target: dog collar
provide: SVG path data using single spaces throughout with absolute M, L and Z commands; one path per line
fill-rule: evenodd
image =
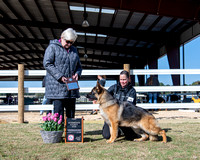
M 116 99 L 113 99 L 106 102 L 100 103 L 99 102 L 100 106 L 101 106 L 103 103 L 105 107 L 103 107 L 101 108 L 106 108 L 108 106 L 110 106 L 118 102 L 117 101 Z

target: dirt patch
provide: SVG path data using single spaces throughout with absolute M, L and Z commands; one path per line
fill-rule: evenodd
M 0 124 L 5 124 L 9 122 L 2 120 L 1 121 L 0 119 Z
M 181 111 L 177 110 L 173 111 L 151 111 L 154 116 L 160 121 L 173 120 L 178 120 L 185 119 L 183 120 L 192 119 L 199 121 L 200 121 L 200 112 L 194 112 L 186 110 L 185 111 L 183 110 Z M 18 113 L 16 112 L 0 112 L 0 123 L 17 123 L 18 119 Z M 46 115 L 45 113 L 42 115 L 41 116 L 39 112 L 25 112 L 24 115 L 24 121 L 30 123 L 41 123 L 42 121 L 42 117 Z M 91 115 L 90 112 L 91 111 L 77 111 L 76 114 L 76 118 L 79 118 L 84 117 L 85 120 L 89 120 L 96 121 L 103 120 L 99 112 L 95 115 Z
M 41 123 L 43 121 L 42 118 L 43 116 L 47 116 L 46 115 L 45 111 L 43 115 L 42 114 L 41 116 L 39 112 L 25 112 L 24 115 L 24 121 L 28 123 Z M 18 121 L 18 113 L 16 112 L 0 112 L 0 124 L 5 123 L 17 123 Z M 82 117 L 86 120 L 104 120 L 101 117 L 99 113 L 95 115 L 91 115 L 89 111 L 77 111 L 75 116 L 77 117 L 75 118 L 80 118 Z

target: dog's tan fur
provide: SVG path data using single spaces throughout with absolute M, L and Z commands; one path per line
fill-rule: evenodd
M 152 141 L 157 140 L 157 136 L 160 135 L 162 136 L 163 140 L 162 142 L 165 143 L 167 142 L 166 134 L 164 130 L 163 130 L 159 127 L 155 118 L 155 117 L 142 108 L 131 105 L 126 102 L 119 104 L 117 102 L 108 92 L 106 89 L 104 89 L 97 81 L 97 86 L 93 88 L 91 92 L 86 96 L 89 98 L 93 97 L 92 96 L 97 98 L 97 103 L 99 103 L 99 107 L 101 115 L 105 121 L 110 127 L 110 132 L 111 136 L 109 140 L 107 140 L 107 143 L 111 143 L 115 141 L 117 137 L 118 130 L 118 126 L 132 127 L 132 128 L 136 133 L 141 135 L 141 138 L 136 139 L 133 141 L 144 141 L 148 139 L 148 138 Z M 128 105 L 133 113 L 133 115 L 128 115 L 128 119 L 126 113 L 130 114 L 124 110 L 126 110 L 126 105 Z

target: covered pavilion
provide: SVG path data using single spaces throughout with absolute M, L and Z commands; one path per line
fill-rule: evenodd
M 178 0 L 174 1 L 168 0 L 100 0 L 11 0 L 0 0 L 0 70 L 16 70 L 19 64 L 24 64 L 25 70 L 39 70 L 44 69 L 42 63 L 45 50 L 51 39 L 59 39 L 61 32 L 65 29 L 70 27 L 76 30 L 78 34 L 77 42 L 74 44 L 78 49 L 83 69 L 122 69 L 124 64 L 130 64 L 130 69 L 143 69 L 147 65 L 152 69 L 158 69 L 158 59 L 167 53 L 170 69 L 180 69 L 180 52 L 178 48 L 199 35 L 200 31 L 200 27 L 199 23 L 200 17 L 200 0 Z M 172 80 L 174 85 L 180 85 L 180 75 L 173 75 Z M 144 85 L 144 76 L 138 76 L 140 85 Z M 14 80 L 7 77 L 0 77 L 0 80 Z M 86 76 L 82 79 L 94 79 L 94 76 Z M 36 79 L 42 79 L 42 77 L 37 77 Z

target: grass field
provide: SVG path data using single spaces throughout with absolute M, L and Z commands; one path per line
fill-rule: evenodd
M 166 144 L 161 143 L 161 141 L 155 142 L 146 141 L 144 142 L 139 142 L 127 141 L 122 138 L 118 138 L 116 142 L 112 144 L 107 144 L 105 140 L 106 139 L 102 139 L 101 132 L 103 121 L 84 121 L 84 143 L 68 144 L 63 143 L 49 144 L 44 144 L 41 137 L 40 132 L 40 128 L 38 123 L 30 124 L 0 124 L 0 159 L 17 160 L 41 160 L 45 159 L 52 160 L 69 160 L 73 159 L 75 160 L 79 159 L 86 160 L 96 160 L 100 159 L 117 160 L 125 159 L 148 160 L 160 160 L 165 159 L 174 160 L 179 160 L 200 159 L 200 148 L 199 150 L 200 142 L 200 120 L 196 121 L 185 121 L 177 123 L 165 122 L 160 124 L 161 127 L 166 130 L 168 143 Z M 161 137 L 158 138 L 161 140 Z

